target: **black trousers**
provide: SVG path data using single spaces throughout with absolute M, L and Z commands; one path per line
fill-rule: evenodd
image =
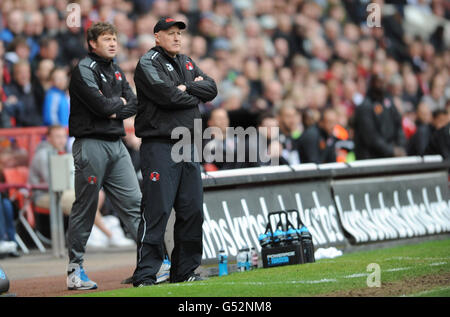
M 141 205 L 142 216 L 138 231 L 137 254 L 137 265 L 133 277 L 133 284 L 138 285 L 143 282 L 155 281 L 157 273 L 162 263 L 165 252 L 164 247 L 164 236 L 167 224 L 172 208 L 174 208 L 176 218 L 174 228 L 174 248 L 171 255 L 171 261 L 170 282 L 177 282 L 185 280 L 201 264 L 202 250 L 203 198 L 203 190 L 201 177 L 200 164 L 193 161 L 194 146 L 189 146 L 192 161 L 173 162 L 171 154 L 174 144 L 161 141 L 142 142 L 140 150 L 143 181 L 143 193 Z

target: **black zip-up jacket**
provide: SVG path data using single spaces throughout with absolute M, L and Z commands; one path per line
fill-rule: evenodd
M 406 147 L 406 139 L 403 132 L 402 125 L 401 116 L 398 112 L 391 98 L 387 97 L 380 101 L 371 100 L 368 96 L 363 103 L 355 109 L 355 134 L 354 138 L 355 144 L 355 153 L 357 159 L 366 159 L 390 157 L 394 156 L 394 146 L 401 147 Z
M 198 107 L 199 102 L 206 102 L 215 98 L 217 94 L 217 88 L 214 80 L 202 72 L 188 56 L 178 53 L 175 58 L 169 57 L 162 47 L 155 46 L 139 59 L 134 77 L 136 86 L 138 102 L 138 108 L 135 120 L 135 135 L 144 139 L 156 139 L 171 140 L 172 130 L 177 127 L 183 127 L 188 128 L 193 136 L 194 119 L 200 119 L 201 117 Z M 184 92 L 176 88 L 183 83 L 188 88 Z M 203 76 L 203 81 L 193 81 L 197 76 Z
M 309 127 L 304 131 L 299 140 L 299 146 L 298 146 L 300 158 L 301 163 L 314 163 L 319 164 L 336 162 L 336 153 L 335 146 L 337 139 L 333 136 L 328 136 L 327 133 L 316 124 Z
M 122 120 L 135 115 L 137 107 L 137 99 L 129 85 L 122 70 L 111 60 L 107 60 L 93 53 L 89 53 L 87 57 L 83 58 L 73 70 L 69 87 L 70 101 L 69 135 L 79 138 L 93 138 L 107 140 L 117 140 L 126 134 Z M 128 101 L 125 106 L 120 98 L 121 96 Z M 115 119 L 109 118 L 112 114 L 117 114 Z

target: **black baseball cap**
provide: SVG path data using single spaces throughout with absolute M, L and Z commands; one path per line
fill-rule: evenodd
M 157 23 L 154 28 L 154 33 L 156 33 L 160 31 L 161 30 L 166 30 L 173 26 L 173 25 L 177 25 L 180 29 L 184 29 L 186 28 L 186 24 L 185 23 L 181 21 L 177 21 L 172 18 L 168 17 L 164 17 L 166 18 L 161 18 Z

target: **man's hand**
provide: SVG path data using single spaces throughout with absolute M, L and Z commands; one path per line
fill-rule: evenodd
M 184 92 L 185 90 L 186 92 L 186 86 L 182 84 L 176 87 L 178 88 L 178 89 Z
M 404 149 L 400 147 L 394 146 L 394 157 L 402 157 L 407 155 L 405 150 Z
M 18 102 L 18 98 L 14 95 L 10 95 L 7 99 L 5 103 L 8 104 L 16 104 Z
M 117 115 L 115 113 L 111 115 L 110 114 L 109 119 L 116 119 L 117 117 Z
M 195 81 L 199 81 L 203 80 L 203 77 L 202 76 L 198 76 L 193 80 Z
M 126 99 L 122 97 L 119 98 L 122 100 L 122 101 L 125 106 L 127 103 Z

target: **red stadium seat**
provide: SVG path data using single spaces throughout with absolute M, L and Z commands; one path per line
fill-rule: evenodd
M 6 183 L 13 185 L 23 185 L 23 188 L 11 188 L 9 191 L 9 196 L 12 201 L 18 201 L 18 206 L 21 210 L 24 209 L 26 218 L 29 224 L 33 227 L 35 226 L 35 221 L 33 212 L 30 204 L 26 201 L 29 197 L 29 193 L 28 176 L 29 171 L 28 167 L 22 166 L 11 168 L 4 168 L 3 172 Z
M 3 172 L 6 184 L 10 186 L 9 191 L 9 198 L 13 201 L 17 201 L 19 209 L 19 220 L 22 224 L 40 251 L 45 253 L 45 248 L 36 234 L 33 229 L 35 226 L 35 222 L 34 211 L 46 214 L 50 214 L 48 210 L 41 208 L 33 208 L 31 200 L 32 190 L 31 192 L 32 187 L 28 182 L 29 167 L 20 166 L 19 167 L 9 168 L 5 168 Z

